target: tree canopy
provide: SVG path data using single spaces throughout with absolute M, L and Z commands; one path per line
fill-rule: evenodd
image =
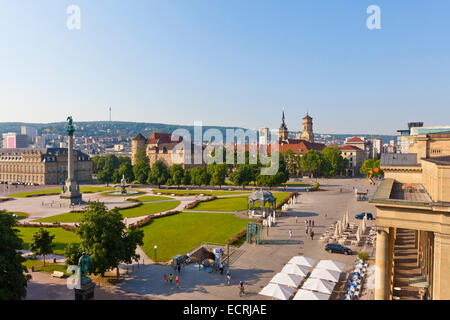
M 140 257 L 136 252 L 136 247 L 143 244 L 143 231 L 139 229 L 134 229 L 126 230 L 125 225 L 122 221 L 123 218 L 117 207 L 109 211 L 104 204 L 100 202 L 91 202 L 85 211 L 81 218 L 81 222 L 77 232 L 81 240 L 81 248 L 90 255 L 93 260 L 90 271 L 95 274 L 100 274 L 103 276 L 107 270 L 118 267 L 120 262 L 131 263 L 132 259 L 136 260 Z
M 27 280 L 31 277 L 24 274 L 28 269 L 21 264 L 25 260 L 17 250 L 23 249 L 23 242 L 18 234 L 19 230 L 14 228 L 16 221 L 12 215 L 4 211 L 0 211 L 0 300 L 19 300 L 26 297 Z
M 45 256 L 52 253 L 55 246 L 53 242 L 55 235 L 50 235 L 50 232 L 42 228 L 40 228 L 34 235 L 31 242 L 30 246 L 30 250 L 36 255 L 42 255 L 43 257 L 43 261 L 45 267 Z

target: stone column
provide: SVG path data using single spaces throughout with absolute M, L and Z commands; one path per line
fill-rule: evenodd
M 375 300 L 389 300 L 389 238 L 389 233 L 388 228 L 383 228 L 377 227 L 376 253 L 375 280 Z
M 433 279 L 429 279 L 430 284 L 432 283 L 433 286 L 432 291 L 433 289 L 432 296 L 433 300 L 449 300 L 450 298 L 450 234 L 436 233 L 435 231 L 434 236 L 434 242 L 433 273 Z
M 68 137 L 68 179 L 66 180 L 71 181 L 74 177 L 74 173 L 73 154 L 73 137 L 74 136 L 70 135 Z

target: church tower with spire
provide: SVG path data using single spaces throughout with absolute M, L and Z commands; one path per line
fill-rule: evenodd
M 309 142 L 314 142 L 314 138 L 313 127 L 312 116 L 311 118 L 307 112 L 307 115 L 303 118 L 302 125 L 302 130 L 301 139 L 305 140 Z
M 285 118 L 284 111 L 283 109 L 282 116 L 282 122 L 279 129 L 279 140 L 282 141 L 287 141 L 289 133 L 288 129 L 285 123 Z

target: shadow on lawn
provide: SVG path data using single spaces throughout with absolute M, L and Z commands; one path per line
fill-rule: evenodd
M 118 285 L 119 289 L 125 292 L 142 295 L 155 295 L 170 296 L 177 293 L 190 293 L 209 294 L 211 289 L 216 289 L 221 287 L 222 290 L 228 290 L 226 275 L 226 270 L 222 275 L 218 273 L 209 273 L 205 271 L 188 270 L 182 269 L 180 276 L 180 288 L 176 288 L 175 275 L 172 268 L 168 266 L 156 265 L 147 265 L 124 282 Z M 246 286 L 254 284 L 267 274 L 273 273 L 272 271 L 259 269 L 235 269 L 231 267 L 230 272 L 232 279 L 231 291 L 235 289 L 237 298 L 239 293 L 238 285 L 239 281 L 243 281 Z M 164 274 L 169 275 L 171 272 L 174 276 L 173 284 L 165 284 L 163 280 Z M 219 294 L 215 291 L 215 295 Z

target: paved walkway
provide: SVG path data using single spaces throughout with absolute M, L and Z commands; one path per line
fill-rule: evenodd
M 361 190 L 370 188 L 369 192 L 373 192 L 376 188 L 368 185 L 366 180 L 360 179 L 355 180 L 337 179 L 322 183 L 322 187 L 325 191 L 302 193 L 297 204 L 282 217 L 277 219 L 277 225 L 269 229 L 269 236 L 265 228 L 263 234 L 264 244 L 260 245 L 243 244 L 237 251 L 236 256 L 231 258 L 230 272 L 232 276 L 233 286 L 227 286 L 225 275 L 204 272 L 192 267 L 183 269 L 180 277 L 181 288 L 177 289 L 175 284 L 167 285 L 163 283 L 163 275 L 174 271 L 168 266 L 160 265 L 143 265 L 140 270 L 118 286 L 118 292 L 134 295 L 147 299 L 225 299 L 229 300 L 240 299 L 271 299 L 257 294 L 270 280 L 289 260 L 293 255 L 303 255 L 317 259 L 330 259 L 345 263 L 347 271 L 352 270 L 357 257 L 328 253 L 323 250 L 323 244 L 316 240 L 312 240 L 305 233 L 304 219 L 314 219 L 317 238 L 334 221 L 341 218 L 348 208 L 350 215 L 350 222 L 360 222 L 353 217 L 362 211 L 375 213 L 375 208 L 366 202 L 356 202 L 351 186 L 356 185 Z M 240 280 L 244 281 L 247 293 L 245 297 L 240 298 L 237 284 Z M 293 231 L 293 237 L 289 240 L 289 230 Z M 299 223 L 294 223 L 297 215 Z M 369 227 L 375 222 L 369 221 Z

